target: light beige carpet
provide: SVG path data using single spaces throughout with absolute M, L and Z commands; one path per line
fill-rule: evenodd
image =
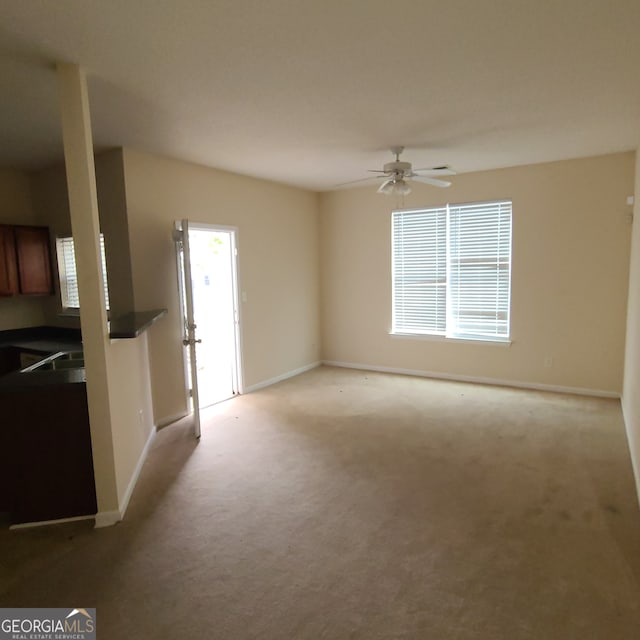
M 0 534 L 0 606 L 97 607 L 98 638 L 210 638 L 227 640 L 366 639 L 634 640 L 640 636 L 640 517 L 618 402 L 328 368 L 321 368 L 261 391 L 207 409 L 201 443 L 192 441 L 187 420 L 160 431 L 123 523 L 109 529 L 93 530 L 85 523 Z

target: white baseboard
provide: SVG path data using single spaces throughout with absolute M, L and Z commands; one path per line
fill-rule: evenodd
M 317 361 L 312 363 L 272 378 L 267 380 L 265 380 L 245 388 L 245 393 L 250 393 L 277 383 L 305 372 L 313 369 L 323 364 L 319 361 Z
M 536 383 L 480 377 L 468 376 L 438 372 L 386 367 L 366 364 L 334 361 L 322 361 L 323 365 L 379 372 L 414 376 L 462 382 L 512 387 L 533 390 L 598 397 L 620 399 L 620 393 L 601 390 L 551 385 Z
M 83 516 L 79 516 L 45 521 L 41 521 L 26 523 L 14 524 L 9 527 L 10 530 L 14 530 L 50 525 L 54 525 L 67 523 L 93 519 L 97 516 L 91 515 L 85 515 Z
M 121 515 L 120 520 L 124 517 L 132 494 L 137 482 L 143 466 L 157 433 L 156 429 L 152 428 L 150 433 L 141 453 L 122 500 L 119 505 L 119 512 Z
M 111 526 L 116 524 L 122 520 L 123 514 L 121 514 L 119 510 L 115 510 L 111 511 L 107 511 L 99 512 L 95 515 L 95 528 L 101 528 Z

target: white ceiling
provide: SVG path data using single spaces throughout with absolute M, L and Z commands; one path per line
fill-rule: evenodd
M 38 169 L 63 157 L 53 62 L 60 60 L 76 62 L 87 69 L 96 147 L 130 146 L 232 171 L 320 191 L 359 177 L 392 159 L 387 147 L 399 144 L 407 146 L 404 158 L 421 167 L 448 164 L 463 172 L 634 149 L 640 139 L 640 0 L 49 0 L 0 0 L 0 166 Z

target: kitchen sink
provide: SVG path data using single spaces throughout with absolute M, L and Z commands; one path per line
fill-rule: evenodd
M 71 352 L 61 352 L 57 355 L 60 357 L 56 360 L 84 360 L 84 356 L 83 351 L 75 351 Z
M 82 350 L 72 352 L 59 352 L 47 357 L 40 361 L 26 368 L 21 370 L 21 373 L 28 373 L 36 371 L 62 370 L 84 368 L 84 358 Z

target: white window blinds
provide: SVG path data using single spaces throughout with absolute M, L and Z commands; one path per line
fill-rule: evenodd
M 66 309 L 79 309 L 80 305 L 77 274 L 74 249 L 74 241 L 72 237 L 61 237 L 56 240 L 57 247 L 58 261 L 62 307 Z M 108 311 L 109 308 L 109 297 L 108 292 L 104 236 L 100 233 L 100 247 L 104 282 L 103 282 L 106 307 Z
M 445 335 L 454 338 L 509 340 L 509 326 L 511 245 L 511 201 L 463 204 L 416 211 L 394 212 L 392 216 L 392 258 L 393 314 L 392 331 L 397 333 Z
M 79 308 L 79 302 L 73 238 L 69 237 L 57 239 L 58 266 L 60 281 L 60 287 L 62 303 L 63 308 Z
M 422 211 L 398 212 L 393 213 L 393 326 L 409 333 L 446 333 L 446 246 L 447 224 L 446 207 Z

